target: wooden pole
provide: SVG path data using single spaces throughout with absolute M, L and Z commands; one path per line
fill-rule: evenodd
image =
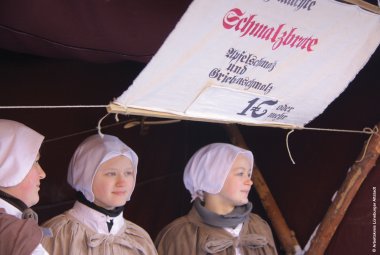
M 266 183 L 262 175 L 260 170 L 255 166 L 253 172 L 252 179 L 255 188 L 258 193 L 264 208 L 267 214 L 271 221 L 273 227 L 282 246 L 286 252 L 286 254 L 294 254 L 301 249 L 293 231 L 291 231 L 287 225 L 285 220 Z M 224 125 L 229 135 L 230 139 L 233 144 L 242 148 L 249 149 L 241 133 L 237 126 L 232 124 L 230 125 Z
M 314 237 L 311 242 L 310 247 L 304 255 L 318 255 L 323 254 L 327 248 L 330 241 L 344 216 L 347 209 L 360 187 L 362 183 L 369 173 L 374 167 L 379 156 L 380 152 L 380 136 L 378 132 L 373 134 L 369 144 L 364 146 L 362 153 L 358 157 L 361 161 L 354 164 L 348 174 L 341 187 L 338 191 L 336 196 L 323 219 Z M 380 128 L 380 122 L 377 126 L 377 130 Z M 364 159 L 361 158 L 365 152 Z
M 342 0 L 345 2 L 352 4 L 354 4 L 366 10 L 373 12 L 377 14 L 380 14 L 380 7 L 377 6 L 362 0 Z

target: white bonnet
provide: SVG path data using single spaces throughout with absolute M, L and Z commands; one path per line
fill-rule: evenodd
M 111 158 L 122 155 L 127 157 L 132 163 L 134 170 L 134 176 L 136 181 L 138 158 L 135 152 L 118 138 L 111 135 L 104 135 L 102 138 L 98 133 L 87 138 L 79 145 L 71 159 L 68 170 L 67 182 L 76 190 L 82 192 L 86 199 L 93 203 L 94 199 L 92 188 L 94 177 L 100 165 Z
M 191 194 L 193 200 L 198 197 L 203 200 L 203 191 L 213 194 L 219 193 L 222 189 L 231 167 L 234 161 L 239 154 L 245 155 L 250 160 L 250 168 L 252 172 L 254 162 L 253 155 L 250 151 L 241 148 L 227 143 L 214 143 L 203 147 L 196 152 L 190 159 L 185 168 L 183 177 L 185 186 Z
M 0 187 L 8 187 L 17 185 L 23 180 L 31 169 L 35 161 L 44 138 L 45 137 L 21 123 L 12 120 L 0 119 Z

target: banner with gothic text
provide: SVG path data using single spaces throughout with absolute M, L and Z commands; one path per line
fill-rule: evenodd
M 131 108 L 174 114 L 180 116 L 225 122 L 236 123 L 303 126 L 322 113 L 329 104 L 344 90 L 366 63 L 380 43 L 380 16 L 354 6 L 331 0 L 299 0 L 295 1 L 279 0 L 194 0 L 188 9 L 157 53 L 131 85 L 114 103 L 126 109 Z

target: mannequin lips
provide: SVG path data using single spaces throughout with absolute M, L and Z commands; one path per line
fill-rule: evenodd
M 241 192 L 247 195 L 249 194 L 250 190 L 242 190 Z
M 126 191 L 113 191 L 112 194 L 120 196 L 124 195 L 128 192 Z

